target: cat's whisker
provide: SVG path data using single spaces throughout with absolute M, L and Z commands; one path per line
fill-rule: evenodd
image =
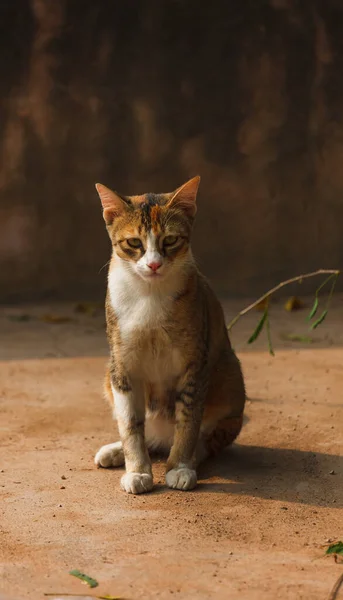
M 104 268 L 110 264 L 111 260 L 111 259 L 107 261 L 100 269 L 98 273 L 99 275 L 100 273 Z

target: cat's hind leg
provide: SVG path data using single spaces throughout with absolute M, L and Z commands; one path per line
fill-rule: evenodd
M 243 415 L 237 416 L 230 416 L 222 419 L 212 428 L 207 428 L 206 425 L 202 427 L 199 437 L 196 452 L 196 464 L 198 465 L 204 461 L 209 457 L 218 455 L 222 451 L 233 443 L 239 434 L 243 424 Z
M 197 465 L 210 456 L 216 455 L 233 443 L 241 431 L 244 419 L 245 391 L 244 382 L 239 361 L 233 352 L 226 350 L 221 356 L 216 369 L 213 370 L 205 405 L 196 454 Z
M 122 467 L 125 463 L 124 455 L 121 440 L 116 442 L 112 443 L 102 446 L 96 454 L 94 460 L 95 464 L 99 467 L 107 468 L 114 467 Z

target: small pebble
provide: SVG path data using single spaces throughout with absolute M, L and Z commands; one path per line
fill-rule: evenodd
M 334 470 L 332 470 L 328 473 L 331 475 L 332 475 L 336 474 Z
M 64 475 L 62 475 L 61 478 L 62 480 L 66 480 L 66 476 Z
M 60 486 L 61 491 L 62 490 L 66 489 L 65 486 L 61 485 L 63 486 Z

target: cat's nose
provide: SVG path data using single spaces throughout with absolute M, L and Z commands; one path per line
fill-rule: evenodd
M 148 267 L 154 272 L 155 272 L 161 267 L 162 263 L 161 262 L 153 261 L 155 262 L 148 263 Z

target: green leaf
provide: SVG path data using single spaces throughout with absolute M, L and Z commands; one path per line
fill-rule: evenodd
M 342 541 L 338 541 L 338 542 L 331 544 L 327 549 L 325 553 L 327 555 L 331 555 L 333 554 L 338 555 L 342 555 L 343 557 L 343 543 Z
M 316 296 L 314 302 L 314 303 L 310 312 L 307 318 L 308 321 L 310 321 L 315 315 L 317 311 L 319 303 L 318 296 Z
M 257 339 L 261 332 L 263 328 L 267 318 L 268 314 L 268 308 L 266 308 L 263 314 L 263 315 L 254 331 L 250 337 L 247 344 L 251 344 Z
M 71 571 L 70 570 L 69 574 L 80 579 L 83 583 L 87 584 L 90 588 L 94 588 L 98 586 L 99 585 L 97 581 L 96 580 L 81 572 L 77 569 L 75 569 Z
M 311 328 L 312 330 L 317 328 L 325 319 L 328 313 L 328 309 L 325 309 L 318 319 L 311 325 Z

